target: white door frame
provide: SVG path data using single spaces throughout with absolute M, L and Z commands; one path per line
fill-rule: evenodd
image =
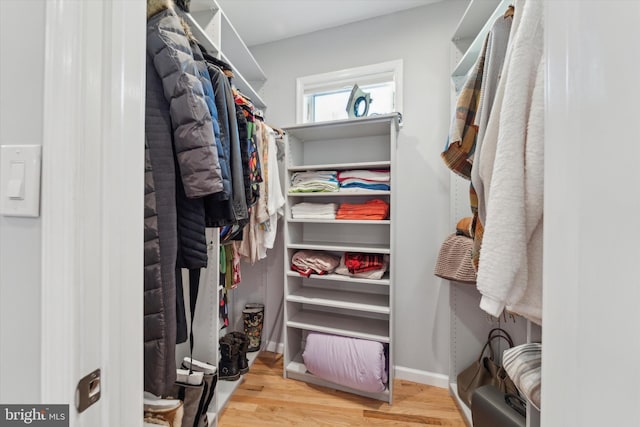
M 141 426 L 143 378 L 143 215 L 144 181 L 144 127 L 146 7 L 144 0 L 48 0 L 46 15 L 46 33 L 42 199 L 42 403 L 70 403 L 71 426 Z M 101 400 L 81 414 L 76 414 L 74 403 L 75 386 L 80 378 L 98 367 L 102 369 Z

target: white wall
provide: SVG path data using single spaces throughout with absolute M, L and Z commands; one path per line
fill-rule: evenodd
M 447 284 L 432 274 L 439 246 L 449 231 L 449 173 L 440 158 L 447 136 L 450 119 L 449 102 L 450 97 L 449 74 L 450 37 L 466 6 L 467 1 L 447 1 L 352 24 L 253 47 L 252 51 L 269 78 L 261 93 L 268 106 L 267 122 L 277 127 L 295 124 L 295 84 L 298 77 L 398 59 L 404 59 L 404 112 L 404 126 L 401 132 L 397 154 L 399 179 L 394 191 L 398 192 L 398 207 L 394 219 L 399 225 L 397 230 L 396 337 L 395 360 L 398 367 L 448 375 L 449 337 L 449 309 Z M 268 282 L 268 301 L 267 312 L 274 316 L 282 297 L 282 279 L 283 253 L 281 249 L 271 253 L 270 267 L 258 266 L 251 269 L 251 277 L 256 276 L 254 269 L 260 269 L 265 278 L 241 284 L 243 294 L 259 296 L 262 292 L 259 282 Z M 401 369 L 400 377 L 414 372 Z
M 640 150 L 636 129 L 640 88 L 637 78 L 640 62 L 637 27 L 640 6 L 638 2 L 618 1 L 577 2 L 576 1 L 546 1 L 545 19 L 547 71 L 547 98 L 545 160 L 544 310 L 542 382 L 542 425 L 546 427 L 640 426 L 640 368 L 638 355 L 640 351 L 640 245 L 640 228 L 632 224 L 640 211 L 638 162 Z
M 31 403 L 40 401 L 41 299 L 40 279 L 41 267 L 41 219 L 13 218 L 0 216 L 0 403 Z M 44 49 L 45 0 L 22 1 L 18 0 L 1 0 L 0 5 L 0 56 L 2 60 L 0 72 L 0 144 L 41 144 L 43 127 Z

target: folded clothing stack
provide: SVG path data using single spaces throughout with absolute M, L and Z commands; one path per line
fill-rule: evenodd
M 320 192 L 334 192 L 339 190 L 339 185 L 336 171 L 307 171 L 305 172 L 296 172 L 291 177 L 291 185 L 289 189 L 289 193 Z
M 389 255 L 364 253 L 345 252 L 340 259 L 339 264 L 335 271 L 336 274 L 369 279 L 381 279 L 388 268 L 389 262 Z
M 330 253 L 321 251 L 307 250 L 300 250 L 293 255 L 291 263 L 291 270 L 298 272 L 302 276 L 308 277 L 312 274 L 325 275 L 333 272 L 340 262 L 340 258 Z
M 338 173 L 337 177 L 341 189 L 354 188 L 352 189 L 381 190 L 386 191 L 390 190 L 390 170 L 346 170 Z
M 291 209 L 291 214 L 293 219 L 336 219 L 337 204 L 333 203 L 310 203 L 304 202 L 294 205 Z
M 361 204 L 356 204 L 344 203 L 340 205 L 335 217 L 336 219 L 353 220 L 383 220 L 389 218 L 389 203 L 379 199 L 374 199 Z
M 528 343 L 505 350 L 503 354 L 503 367 L 518 389 L 536 409 L 540 410 L 541 396 L 541 363 L 542 343 Z

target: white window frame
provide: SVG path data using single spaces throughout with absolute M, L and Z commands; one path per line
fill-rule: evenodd
M 306 76 L 297 78 L 296 83 L 296 123 L 310 123 L 309 111 L 305 102 L 305 92 L 309 92 L 313 90 L 322 91 L 328 91 L 342 87 L 346 85 L 352 85 L 361 81 L 375 83 L 375 80 L 382 81 L 382 78 L 391 75 L 395 84 L 395 97 L 394 102 L 395 108 L 395 112 L 402 112 L 403 102 L 403 87 L 402 83 L 403 67 L 403 59 L 399 59 L 386 62 L 351 68 L 337 71 Z M 383 81 L 389 81 L 387 78 Z

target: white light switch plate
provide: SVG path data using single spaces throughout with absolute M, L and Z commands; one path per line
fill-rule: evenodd
M 0 214 L 5 216 L 38 217 L 40 205 L 41 155 L 41 145 L 1 145 L 0 150 Z

